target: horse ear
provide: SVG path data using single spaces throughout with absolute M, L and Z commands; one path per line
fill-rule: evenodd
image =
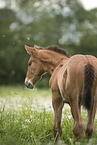
M 34 55 L 36 54 L 36 50 L 32 47 L 30 47 L 26 45 L 25 44 L 25 48 L 27 52 L 28 53 Z
M 25 46 L 25 50 L 26 48 L 27 53 L 32 54 L 34 56 L 38 55 L 37 54 L 37 52 L 35 48 L 27 46 L 26 44 Z
M 27 53 L 32 54 L 32 50 L 33 48 L 26 45 L 25 44 L 25 48 L 27 52 Z
M 35 49 L 39 48 L 39 46 L 35 45 L 34 46 Z

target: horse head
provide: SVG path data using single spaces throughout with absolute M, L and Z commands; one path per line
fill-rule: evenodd
M 25 82 L 26 87 L 30 88 L 31 90 L 39 80 L 44 72 L 44 69 L 43 69 L 41 61 L 38 59 L 38 50 L 36 48 L 36 44 L 34 48 L 30 47 L 26 45 L 25 44 L 25 48 L 28 54 L 32 55 L 31 56 L 28 62 L 28 70 L 26 75 Z
M 29 88 L 33 88 L 33 87 L 38 81 L 42 76 L 43 74 L 47 72 L 51 74 L 52 74 L 54 70 L 60 62 L 64 59 L 66 60 L 69 59 L 69 55 L 67 51 L 58 47 L 58 46 L 53 45 L 52 47 L 52 45 L 48 47 L 44 48 L 39 46 L 34 45 L 34 49 L 33 47 L 28 47 L 30 46 L 25 45 L 25 48 L 28 54 L 32 55 L 31 56 L 28 62 L 28 69 L 25 81 L 25 85 Z

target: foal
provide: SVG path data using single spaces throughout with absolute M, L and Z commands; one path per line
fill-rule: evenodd
M 40 49 L 36 49 L 36 46 L 33 48 L 26 46 L 25 47 L 27 51 L 31 56 L 28 62 L 28 69 L 25 81 L 25 85 L 29 88 L 33 88 L 33 87 L 45 72 L 50 72 L 48 73 L 52 74 L 50 81 L 50 85 L 52 92 L 52 102 L 54 110 L 55 115 L 54 128 L 54 135 L 56 140 L 61 137 L 60 136 L 62 131 L 61 126 L 61 122 L 62 110 L 64 103 L 68 103 L 70 105 L 73 118 L 74 118 L 74 133 L 76 138 L 78 138 L 82 139 L 84 135 L 84 123 L 81 117 L 80 111 L 80 107 L 82 104 L 87 108 L 88 112 L 88 122 L 86 128 L 86 136 L 91 137 L 94 131 L 94 120 L 96 111 L 97 97 L 97 60 L 94 56 L 86 55 L 87 56 L 81 55 L 74 55 L 70 59 L 65 51 L 65 56 L 62 51 L 59 52 L 59 48 L 49 47 L 49 49 L 42 49 L 38 47 Z
M 64 104 L 64 103 L 68 103 L 70 105 L 73 118 L 74 118 L 74 134 L 77 139 L 82 139 L 84 135 L 84 123 L 81 116 L 80 112 L 80 108 L 82 104 L 88 111 L 88 120 L 85 132 L 87 137 L 91 137 L 93 135 L 94 131 L 94 120 L 96 112 L 97 100 L 97 58 L 93 56 L 89 55 L 75 55 L 71 57 L 67 62 L 63 60 L 57 67 L 54 71 L 50 79 L 50 85 L 52 92 L 53 96 L 52 97 L 53 106 L 55 114 L 54 131 L 54 135 L 57 140 L 60 136 L 62 131 L 61 124 L 62 109 Z

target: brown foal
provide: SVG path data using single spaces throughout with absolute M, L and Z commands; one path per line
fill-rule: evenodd
M 50 46 L 44 49 L 40 47 L 34 46 L 34 48 L 26 46 L 25 47 L 27 51 L 31 56 L 28 62 L 28 69 L 27 74 L 25 80 L 25 85 L 29 88 L 33 88 L 33 87 L 38 81 L 42 76 L 44 73 L 49 72 L 51 75 L 50 81 L 50 85 L 52 92 L 52 102 L 54 110 L 55 115 L 54 128 L 54 132 L 55 140 L 58 140 L 60 137 L 62 132 L 61 123 L 62 109 L 64 105 L 64 103 L 68 103 L 70 105 L 73 118 L 74 118 L 74 134 L 77 139 L 82 139 L 84 135 L 84 123 L 81 116 L 80 111 L 81 105 L 83 105 L 88 111 L 88 120 L 86 128 L 86 133 L 87 137 L 91 137 L 94 132 L 94 120 L 96 112 L 97 96 L 97 60 L 94 56 L 88 55 L 75 55 L 70 58 L 67 52 L 55 46 Z

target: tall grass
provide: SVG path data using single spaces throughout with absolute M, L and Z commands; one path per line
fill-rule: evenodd
M 30 90 L 20 86 L 16 87 L 10 87 L 12 86 L 6 87 L 2 86 L 1 88 L 0 86 L 0 145 L 52 145 L 54 144 L 53 131 L 54 115 L 51 103 L 51 92 L 48 88 L 48 90 L 39 90 L 33 89 L 35 90 Z M 95 135 L 89 140 L 88 141 L 85 137 L 82 143 L 79 143 L 81 142 L 75 140 L 75 138 L 73 134 L 73 119 L 71 115 L 70 109 L 65 107 L 64 112 L 63 110 L 62 125 L 63 131 L 60 143 L 60 145 L 72 145 L 76 144 L 77 145 L 81 144 L 84 145 L 88 144 L 89 145 L 93 144 L 97 144 L 97 131 Z M 83 119 L 86 125 L 86 123 L 87 119 L 85 110 L 82 113 Z M 96 115 L 95 121 L 96 129 L 97 129 L 97 117 Z

